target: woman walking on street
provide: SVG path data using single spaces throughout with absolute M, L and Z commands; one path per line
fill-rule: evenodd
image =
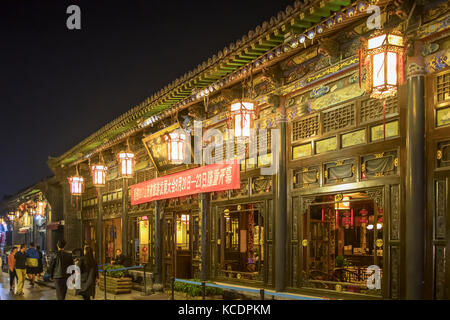
M 92 248 L 87 245 L 84 249 L 84 256 L 82 256 L 78 263 L 78 267 L 80 268 L 81 276 L 81 289 L 76 289 L 76 295 L 81 295 L 84 300 L 90 300 L 91 296 L 93 299 L 95 296 L 95 290 L 96 284 L 98 277 L 98 267 L 97 262 L 94 258 Z
M 17 277 L 15 266 L 16 263 L 14 255 L 17 253 L 17 247 L 13 247 L 8 257 L 8 263 L 10 279 L 10 291 L 14 292 L 15 284 L 15 280 Z
M 67 268 L 73 264 L 73 260 L 72 255 L 64 250 L 66 243 L 64 239 L 58 240 L 57 245 L 58 250 L 55 256 L 50 265 L 49 271 L 50 279 L 54 280 L 56 292 L 57 300 L 64 300 L 67 292 L 67 280 L 69 276 L 67 273 Z
M 36 274 L 39 274 L 39 267 L 38 269 L 39 261 L 39 255 L 38 251 L 34 248 L 34 243 L 32 242 L 26 252 L 27 260 L 27 272 L 28 278 L 31 282 L 31 286 L 34 287 Z

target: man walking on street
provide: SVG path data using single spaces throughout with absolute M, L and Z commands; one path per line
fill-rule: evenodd
M 15 284 L 15 280 L 17 277 L 16 271 L 16 267 L 15 265 L 16 263 L 14 255 L 17 253 L 17 247 L 13 247 L 8 257 L 8 263 L 10 279 L 10 292 L 11 290 L 14 294 Z
M 58 250 L 55 257 L 52 262 L 49 271 L 51 279 L 54 279 L 55 285 L 56 290 L 57 300 L 64 300 L 67 292 L 67 280 L 70 275 L 66 273 L 69 266 L 74 264 L 73 260 L 72 255 L 65 251 L 64 250 L 65 244 L 66 244 L 65 240 L 59 240 L 57 244 Z
M 39 255 L 38 251 L 34 248 L 34 242 L 31 242 L 29 247 L 26 252 L 27 260 L 27 276 L 31 283 L 31 286 L 34 287 L 35 281 L 35 277 L 39 272 L 38 263 L 39 259 Z
M 18 282 L 16 290 L 16 294 L 19 295 L 24 295 L 23 291 L 24 283 L 26 275 L 26 258 L 27 260 L 26 253 L 26 245 L 22 244 L 19 251 L 14 255 L 16 272 L 18 278 Z

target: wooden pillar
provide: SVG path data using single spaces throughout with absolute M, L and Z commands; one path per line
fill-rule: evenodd
M 124 177 L 123 181 L 122 194 L 122 227 L 121 225 L 122 231 L 122 252 L 124 256 L 128 257 L 129 252 L 128 251 L 128 179 Z
M 97 221 L 96 232 L 97 250 L 96 255 L 97 261 L 100 265 L 104 263 L 102 258 L 103 254 L 102 249 L 102 228 L 103 230 L 102 221 L 103 210 L 102 201 L 102 190 L 101 188 L 97 188 L 98 200 L 98 210 Z
M 286 243 L 287 205 L 287 195 L 286 154 L 286 124 L 287 122 L 285 106 L 285 100 L 283 97 L 280 101 L 280 106 L 279 111 L 280 115 L 277 121 L 277 128 L 279 129 L 278 142 L 276 147 L 277 149 L 272 152 L 277 152 L 278 164 L 276 195 L 275 228 L 275 244 L 274 248 L 275 264 L 275 291 L 285 291 L 286 253 L 287 243 Z
M 154 247 L 155 251 L 155 257 L 154 274 L 154 278 L 155 284 L 162 284 L 162 243 L 161 220 L 161 202 L 156 200 L 155 205 L 154 225 L 155 239 Z
M 405 237 L 405 247 L 406 299 L 422 299 L 424 292 L 424 259 L 425 237 L 425 196 L 426 192 L 425 187 L 425 112 L 424 89 L 424 67 L 422 53 L 421 55 L 423 45 L 419 42 L 415 42 L 414 47 L 414 57 L 408 58 L 407 91 L 408 100 L 406 148 L 406 203 L 405 220 L 406 224 Z
M 208 231 L 208 222 L 210 203 L 210 193 L 202 193 L 201 196 L 201 250 L 202 248 L 201 255 L 201 280 L 204 281 L 208 280 L 209 276 L 209 259 L 208 234 L 207 229 Z

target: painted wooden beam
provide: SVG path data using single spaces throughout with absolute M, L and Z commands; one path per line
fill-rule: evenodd
M 326 3 L 329 4 L 343 6 L 347 6 L 351 4 L 351 1 L 349 0 L 330 0 Z

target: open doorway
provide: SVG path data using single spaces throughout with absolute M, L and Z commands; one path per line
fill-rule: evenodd
M 313 287 L 341 291 L 360 293 L 381 294 L 381 280 L 383 268 L 383 208 L 379 207 L 365 192 L 350 193 L 317 196 L 310 206 L 303 222 L 305 231 L 302 244 L 304 249 L 303 268 L 307 276 L 306 284 Z M 376 273 L 378 288 L 368 288 L 367 279 Z
M 260 280 L 262 276 L 262 272 L 264 264 L 264 218 L 262 212 L 253 204 L 244 204 L 225 208 L 220 217 L 220 229 L 221 243 L 220 248 L 221 274 L 230 279 L 237 279 Z
M 174 276 L 177 278 L 190 279 L 193 277 L 193 267 L 192 262 L 197 250 L 194 249 L 198 246 L 197 236 L 196 238 L 193 233 L 198 231 L 198 215 L 195 215 L 190 212 L 178 212 L 169 214 L 164 217 L 163 232 L 163 242 L 164 272 L 166 284 L 169 279 Z

